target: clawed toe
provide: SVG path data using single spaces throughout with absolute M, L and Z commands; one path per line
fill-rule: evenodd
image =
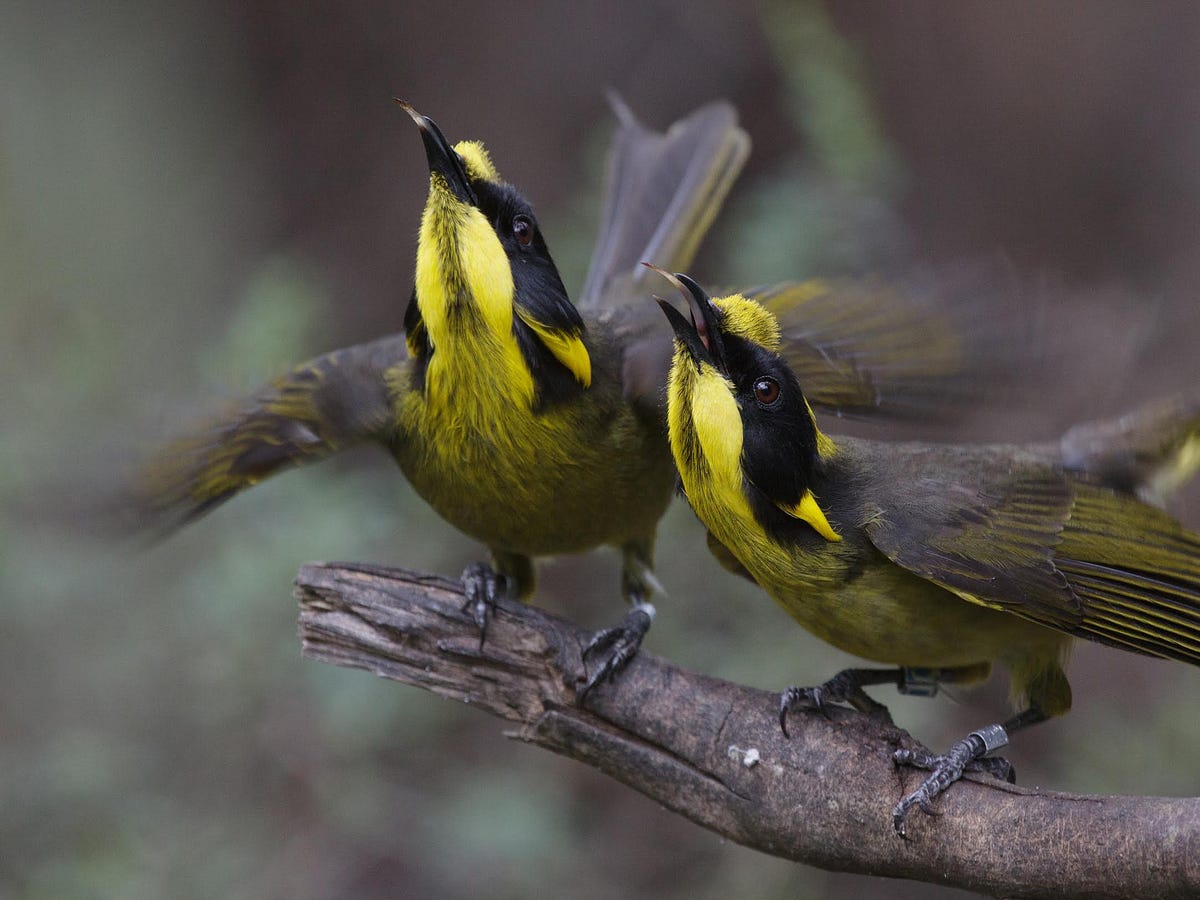
M 475 563 L 465 568 L 461 577 L 466 598 L 461 611 L 469 613 L 479 629 L 480 635 L 479 650 L 483 649 L 487 629 L 492 613 L 508 590 L 508 579 L 485 563 Z
M 644 638 L 650 627 L 654 616 L 654 607 L 647 603 L 640 603 L 628 612 L 619 625 L 596 632 L 582 653 L 585 663 L 591 657 L 598 656 L 598 664 L 577 692 L 577 703 L 581 705 L 593 689 L 602 682 L 612 678 L 623 669 L 638 651 Z
M 917 806 L 928 815 L 940 815 L 933 806 L 934 800 L 968 771 L 983 772 L 1011 783 L 1015 782 L 1015 771 L 1007 760 L 997 757 L 987 757 L 986 754 L 1007 744 L 1007 733 L 1001 725 L 991 725 L 972 733 L 966 738 L 953 745 L 946 755 L 935 755 L 922 750 L 900 749 L 893 753 L 894 764 L 928 770 L 930 774 L 917 789 L 902 799 L 893 809 L 893 826 L 898 836 L 905 837 L 905 820 L 912 807 Z

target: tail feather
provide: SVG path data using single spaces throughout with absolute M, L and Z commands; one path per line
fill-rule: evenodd
M 707 104 L 671 126 L 666 133 L 655 132 L 640 124 L 616 94 L 609 96 L 619 123 L 609 158 L 608 187 L 599 235 L 579 301 L 580 308 L 644 302 L 634 288 L 646 275 L 640 263 L 646 260 L 674 272 L 688 267 L 746 159 L 750 144 L 748 136 L 738 127 L 735 109 L 724 101 Z M 661 318 L 651 304 L 643 304 L 650 310 L 646 319 Z

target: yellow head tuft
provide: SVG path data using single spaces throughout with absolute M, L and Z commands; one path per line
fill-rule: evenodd
M 775 316 L 758 303 L 739 294 L 734 294 L 721 298 L 715 298 L 711 301 L 723 314 L 721 326 L 723 331 L 745 338 L 773 352 L 778 352 L 781 344 L 780 327 Z
M 482 142 L 476 141 L 462 141 L 454 146 L 454 150 L 462 160 L 467 173 L 470 178 L 483 180 L 494 183 L 498 183 L 502 180 Z

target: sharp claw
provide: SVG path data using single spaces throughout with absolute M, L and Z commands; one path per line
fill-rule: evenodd
M 506 588 L 506 578 L 486 564 L 479 563 L 466 567 L 461 577 L 466 597 L 466 601 L 462 607 L 463 611 L 470 614 L 480 633 L 479 649 L 481 653 L 485 644 L 487 628 L 493 612 Z
M 602 682 L 610 679 L 623 669 L 638 651 L 645 635 L 649 630 L 653 615 L 653 607 L 648 604 L 641 604 L 628 612 L 620 625 L 597 632 L 585 647 L 582 655 L 585 660 L 594 653 L 605 652 L 609 654 L 597 667 L 577 692 L 576 698 L 577 704 L 582 705 L 593 688 Z
M 819 711 L 828 719 L 832 718 L 831 705 L 841 703 L 847 704 L 874 719 L 892 725 L 892 719 L 886 707 L 875 701 L 863 691 L 863 686 L 884 683 L 883 675 L 894 679 L 893 670 L 844 670 L 822 684 L 809 688 L 789 687 L 781 697 L 781 729 L 787 737 L 786 718 L 789 711 L 802 707 L 806 709 Z
M 1001 758 L 984 756 L 997 745 L 989 747 L 977 732 L 953 745 L 947 753 L 940 756 L 903 748 L 893 752 L 894 764 L 924 769 L 931 772 L 916 790 L 904 797 L 893 809 L 893 823 L 898 836 L 905 837 L 904 821 L 910 808 L 916 804 L 926 815 L 934 816 L 943 815 L 933 806 L 933 801 L 962 777 L 964 771 L 980 771 L 1002 780 L 1009 773 L 1015 778 L 1011 765 Z
M 622 630 L 618 627 L 604 629 L 595 633 L 583 651 L 583 655 L 585 658 L 594 652 L 606 649 L 614 643 L 619 637 Z
M 601 666 L 590 676 L 582 687 L 578 691 L 576 697 L 576 704 L 581 707 L 586 700 L 592 689 L 611 674 L 606 666 Z
M 781 701 L 779 719 L 781 730 L 786 739 L 790 739 L 790 733 L 787 727 L 787 718 L 792 709 L 800 706 L 804 697 L 804 693 L 801 688 L 791 687 L 784 691 L 781 697 Z

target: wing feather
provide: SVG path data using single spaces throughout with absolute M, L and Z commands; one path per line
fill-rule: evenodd
M 165 534 L 190 523 L 244 490 L 282 470 L 322 459 L 346 446 L 370 440 L 391 441 L 394 431 L 394 410 L 390 375 L 406 365 L 407 352 L 402 334 L 330 353 L 301 365 L 191 433 L 158 449 L 144 466 L 127 504 L 134 528 Z
M 1049 463 L 1031 463 L 1000 451 L 985 457 L 962 456 L 949 448 L 931 452 L 928 469 L 942 473 L 926 479 L 906 479 L 904 490 L 883 488 L 885 500 L 865 528 L 873 544 L 894 562 L 968 600 L 1011 612 L 1073 635 L 1149 655 L 1200 664 L 1200 540 L 1171 517 L 1130 494 L 1083 482 Z M 948 454 L 939 466 L 936 453 Z

